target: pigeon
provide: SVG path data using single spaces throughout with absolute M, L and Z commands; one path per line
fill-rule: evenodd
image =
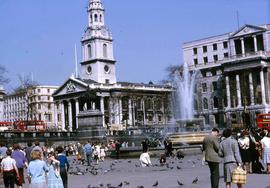
M 99 184 L 100 188 L 101 187 L 105 186 L 103 184 Z
M 192 184 L 196 184 L 198 181 L 199 180 L 197 176 L 192 182 Z
M 140 165 L 136 164 L 135 163 L 135 167 L 140 167 Z
M 130 183 L 131 182 L 124 181 L 124 183 L 125 185 L 129 185 Z
M 158 186 L 158 181 L 157 181 L 151 186 L 154 187 Z
M 128 160 L 128 163 L 131 163 L 131 160 Z
M 137 186 L 137 188 L 144 188 L 144 186 L 140 185 L 141 186 Z
M 120 187 L 118 188 L 122 187 L 123 183 L 122 182 L 116 187 Z
M 182 186 L 185 185 L 181 182 L 177 180 L 177 182 L 179 186 Z
M 177 169 L 180 170 L 182 168 L 179 166 L 177 166 Z

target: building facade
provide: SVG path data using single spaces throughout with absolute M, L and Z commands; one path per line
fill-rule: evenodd
M 55 104 L 53 100 L 52 94 L 58 89 L 58 86 L 36 86 L 29 89 L 28 90 L 28 95 L 27 93 L 28 99 L 28 118 L 31 120 L 43 120 L 46 124 L 48 128 L 56 128 L 58 129 L 57 125 L 61 126 L 61 107 L 56 105 Z M 60 122 L 56 122 L 56 118 L 58 121 Z
M 12 94 L 4 96 L 3 101 L 3 107 L 4 111 L 3 116 L 3 121 L 13 122 L 17 121 L 36 120 L 41 120 L 45 122 L 48 128 L 56 128 L 57 122 L 55 122 L 55 119 L 61 119 L 61 109 L 59 106 L 55 106 L 53 100 L 52 94 L 55 92 L 58 87 L 56 86 L 33 86 L 26 89 L 22 89 L 17 91 Z M 60 118 L 55 118 L 56 115 Z M 61 122 L 57 123 L 61 125 Z
M 68 130 L 76 130 L 80 127 L 78 118 L 86 114 L 100 113 L 102 116 L 102 124 L 104 127 L 121 129 L 125 126 L 143 126 L 164 125 L 171 122 L 171 112 L 168 103 L 172 90 L 170 86 L 147 84 L 141 84 L 125 82 L 118 82 L 116 78 L 116 62 L 113 55 L 113 39 L 111 33 L 105 24 L 104 8 L 100 0 L 90 0 L 87 11 L 88 15 L 88 25 L 82 38 L 81 42 L 82 48 L 81 77 L 71 76 L 53 95 L 56 103 L 62 107 L 62 128 Z
M 190 71 L 197 74 L 197 80 L 195 88 L 195 103 L 194 107 L 196 116 L 205 117 L 206 124 L 222 126 L 247 126 L 245 127 L 255 126 L 256 113 L 268 113 L 270 110 L 270 71 L 269 67 L 270 63 L 270 25 L 266 25 L 261 26 L 245 25 L 236 31 L 195 41 L 184 43 L 183 48 L 183 52 L 184 62 L 187 63 Z
M 0 88 L 0 122 L 4 120 L 4 101 L 5 91 L 3 87 L 1 85 Z

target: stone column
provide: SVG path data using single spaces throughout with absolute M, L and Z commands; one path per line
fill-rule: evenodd
M 230 92 L 229 77 L 229 76 L 226 76 L 226 87 L 227 101 L 227 107 L 230 108 L 231 108 Z
M 76 113 L 76 129 L 78 129 L 79 128 L 78 121 L 79 107 L 79 99 L 76 99 L 75 103 Z
M 236 78 L 236 85 L 237 89 L 236 87 L 237 91 L 237 95 L 238 107 L 241 107 L 242 106 L 241 99 L 241 94 L 240 83 L 239 76 L 237 73 Z
M 119 106 L 118 108 L 119 112 L 119 124 L 122 124 L 123 115 L 122 110 L 122 100 L 120 96 L 119 100 L 119 104 L 118 102 Z
M 253 81 L 252 74 L 250 71 L 249 76 L 249 83 L 250 95 L 251 105 L 254 105 L 254 92 Z
M 62 130 L 65 129 L 65 106 L 63 100 L 61 103 L 61 108 L 62 112 L 61 116 L 62 120 Z
M 254 45 L 254 51 L 257 52 L 258 50 L 257 44 L 257 40 L 256 35 L 251 36 L 253 37 Z
M 68 126 L 70 132 L 72 129 L 72 108 L 71 101 L 69 101 L 68 104 L 68 116 L 69 128 Z
M 105 115 L 104 111 L 105 113 L 104 106 L 104 98 L 102 95 L 100 98 L 100 110 L 103 115 L 102 117 L 103 123 L 103 127 L 105 127 Z
M 241 42 L 242 55 L 245 55 L 245 49 L 244 42 L 244 38 L 240 38 Z
M 142 103 L 143 117 L 143 124 L 145 125 L 146 116 L 145 109 L 145 102 L 143 97 L 142 99 Z
M 129 120 L 128 121 L 129 125 L 133 125 L 132 111 L 132 102 L 130 97 L 128 101 L 128 106 Z
M 57 104 L 55 101 L 54 106 L 54 124 L 58 130 L 58 115 Z
M 111 96 L 109 99 L 109 120 L 110 124 L 113 124 L 113 113 L 112 112 L 114 111 L 113 106 L 113 100 L 112 102 L 113 98 Z
M 264 76 L 263 68 L 260 72 L 260 78 L 261 88 L 262 100 L 262 104 L 265 105 L 266 103 L 265 87 Z

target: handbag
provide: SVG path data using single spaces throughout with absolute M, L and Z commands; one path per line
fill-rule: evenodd
M 232 182 L 236 184 L 245 184 L 247 179 L 247 172 L 241 167 L 239 166 L 235 168 L 232 172 Z

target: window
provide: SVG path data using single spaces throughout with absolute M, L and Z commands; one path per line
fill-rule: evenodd
M 215 95 L 213 99 L 214 107 L 214 108 L 218 108 L 219 104 L 218 103 L 218 99 Z
M 197 48 L 193 48 L 193 54 L 196 55 L 197 55 Z
M 47 96 L 47 100 L 50 100 L 50 96 Z
M 105 79 L 105 83 L 108 84 L 110 83 L 109 79 Z
M 97 22 L 98 22 L 98 15 L 96 13 L 94 16 L 94 21 Z
M 194 65 L 197 65 L 198 63 L 198 59 L 196 59 L 198 58 L 194 59 Z
M 203 107 L 204 109 L 208 109 L 208 102 L 207 98 L 203 98 Z
M 102 22 L 102 14 L 100 14 L 100 22 Z
M 93 21 L 93 18 L 91 14 L 90 16 L 90 23 L 94 22 Z
M 214 55 L 213 58 L 215 62 L 218 61 L 218 55 Z
M 88 58 L 91 58 L 92 56 L 92 52 L 91 45 L 89 43 L 87 46 L 88 54 Z
M 207 83 L 202 83 L 202 90 L 203 92 L 207 92 Z
M 42 114 L 38 114 L 38 119 L 41 120 L 42 120 L 41 115 Z
M 228 58 L 228 53 L 224 53 L 224 58 Z
M 38 109 L 41 109 L 41 104 L 38 104 Z
M 90 74 L 92 73 L 92 67 L 89 65 L 87 68 L 87 73 Z
M 41 96 L 38 96 L 38 101 L 42 100 L 41 99 Z
M 47 89 L 47 93 L 50 93 L 50 89 Z
M 108 65 L 105 65 L 104 67 L 104 71 L 107 73 L 109 73 L 110 69 Z
M 52 109 L 51 108 L 51 104 L 49 102 L 48 104 L 48 110 Z
M 61 113 L 58 113 L 57 116 L 58 122 L 59 122 L 63 121 L 61 119 Z
M 38 89 L 38 93 L 40 93 L 40 91 L 42 90 Z
M 107 44 L 103 44 L 103 57 L 106 58 L 107 56 Z
M 228 48 L 228 42 L 224 41 L 226 42 L 223 42 L 223 48 L 226 49 Z
M 213 45 L 213 50 L 216 51 L 217 49 L 217 44 L 215 42 Z
M 213 91 L 216 91 L 217 89 L 217 82 L 216 81 L 212 83 Z
M 206 63 L 208 62 L 208 58 L 206 57 L 203 58 L 205 64 Z
M 206 53 L 207 51 L 207 46 L 203 46 L 203 53 Z

